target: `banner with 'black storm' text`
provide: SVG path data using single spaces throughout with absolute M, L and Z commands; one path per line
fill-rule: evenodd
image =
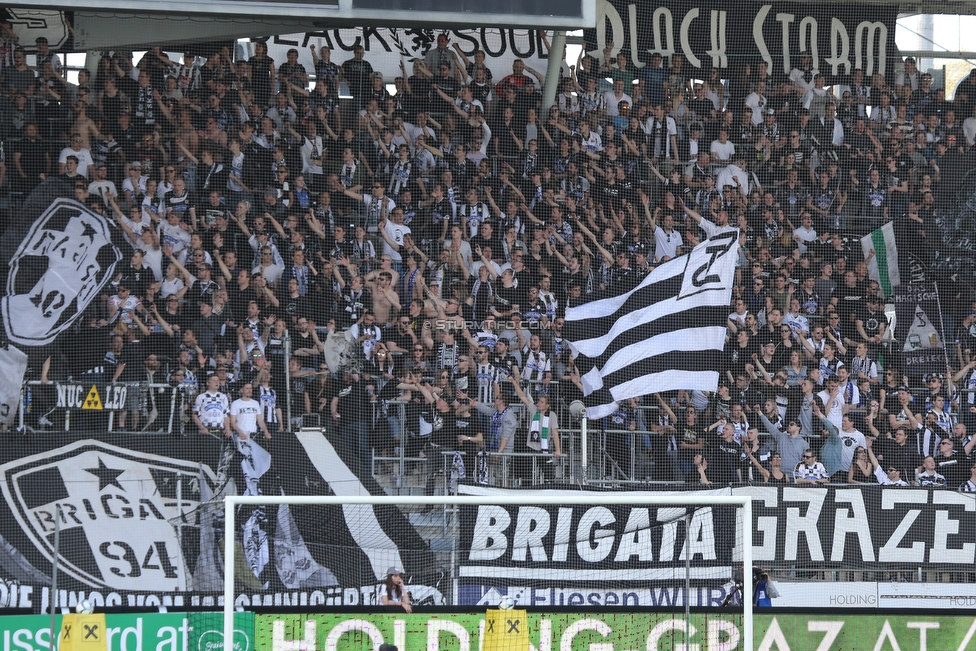
M 896 56 L 895 33 L 897 9 L 894 5 L 791 3 L 786 2 L 736 4 L 711 0 L 704 2 L 629 2 L 625 0 L 597 0 L 597 29 L 586 30 L 584 36 L 587 50 L 602 61 L 604 48 L 608 46 L 630 52 L 636 67 L 644 67 L 653 52 L 669 58 L 672 54 L 682 54 L 694 73 L 714 67 L 736 71 L 744 61 L 754 66 L 762 59 L 774 75 L 785 75 L 799 65 L 799 52 L 808 51 L 813 56 L 812 66 L 827 75 L 828 81 L 849 75 L 854 68 L 862 68 L 868 78 L 875 73 L 887 75 L 893 72 L 889 58 Z

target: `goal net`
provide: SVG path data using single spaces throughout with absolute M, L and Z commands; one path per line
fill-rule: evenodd
M 534 491 L 440 497 L 340 496 L 224 497 L 222 519 L 222 564 L 224 627 L 230 629 L 235 611 L 267 612 L 266 606 L 320 606 L 316 611 L 336 614 L 329 620 L 279 618 L 269 624 L 271 649 L 321 648 L 328 627 L 329 649 L 366 648 L 331 636 L 354 630 L 353 638 L 395 644 L 401 649 L 436 648 L 420 644 L 414 635 L 408 641 L 395 622 L 407 618 L 407 631 L 429 630 L 411 617 L 435 618 L 454 635 L 468 638 L 472 650 L 485 633 L 486 611 L 510 608 L 529 624 L 529 642 L 538 650 L 557 643 L 560 635 L 576 635 L 581 625 L 596 642 L 613 642 L 614 648 L 644 648 L 650 635 L 690 643 L 707 639 L 725 645 L 707 648 L 752 649 L 753 582 L 741 581 L 742 567 L 752 568 L 752 540 L 744 531 L 752 519 L 749 497 L 705 494 L 671 495 L 594 491 Z M 267 589 L 259 564 L 273 562 L 280 571 L 287 564 L 295 578 L 293 585 L 324 584 L 312 604 L 267 603 L 251 597 Z M 656 614 L 628 624 L 582 626 L 578 618 L 604 606 L 621 606 L 619 616 L 656 606 Z M 394 526 L 410 527 L 419 533 L 416 548 L 406 548 Z M 270 548 L 262 536 L 275 527 L 274 540 L 291 539 L 291 549 Z M 548 618 L 551 611 L 576 613 L 577 623 L 562 625 Z M 354 614 L 342 619 L 343 605 L 369 606 L 370 617 Z M 448 615 L 430 615 L 431 606 L 455 606 Z M 406 616 L 403 604 L 409 603 L 415 614 Z M 256 534 L 255 520 L 262 522 L 262 535 Z

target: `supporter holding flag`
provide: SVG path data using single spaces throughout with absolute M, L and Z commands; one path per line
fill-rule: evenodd
M 714 237 L 697 246 L 686 259 L 677 258 L 655 269 L 632 291 L 567 308 L 565 336 L 575 351 L 576 364 L 580 367 L 590 418 L 605 416 L 614 409 L 614 402 L 647 393 L 678 389 L 714 390 L 717 386 L 725 340 L 725 326 L 738 248 L 737 232 L 729 229 L 716 232 Z

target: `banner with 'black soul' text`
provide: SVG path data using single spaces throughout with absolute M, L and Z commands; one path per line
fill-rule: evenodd
M 892 73 L 889 57 L 896 56 L 895 31 L 898 7 L 861 4 L 748 3 L 741 5 L 713 0 L 692 3 L 669 0 L 662 2 L 629 2 L 625 0 L 597 0 L 597 27 L 584 33 L 586 46 L 592 55 L 602 60 L 604 48 L 608 46 L 630 52 L 638 69 L 646 64 L 653 52 L 666 58 L 674 54 L 682 54 L 694 72 L 714 68 L 737 70 L 744 61 L 754 65 L 763 59 L 775 75 L 787 74 L 799 64 L 799 52 L 811 52 L 813 67 L 824 73 L 829 80 L 849 75 L 854 68 L 862 68 L 866 75 Z

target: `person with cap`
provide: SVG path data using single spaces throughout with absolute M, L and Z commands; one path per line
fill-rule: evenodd
M 108 314 L 107 318 L 107 322 L 112 324 L 119 320 L 128 328 L 136 328 L 132 318 L 137 309 L 141 308 L 141 301 L 138 296 L 134 295 L 132 291 L 133 287 L 131 281 L 127 278 L 122 277 L 118 282 L 116 294 L 110 297 L 106 305 Z
M 407 613 L 412 613 L 411 596 L 404 583 L 403 576 L 403 570 L 395 566 L 390 566 L 387 571 L 387 575 L 385 580 L 381 587 L 380 596 L 380 602 L 383 606 L 392 607 L 400 607 Z
M 496 395 L 500 387 L 509 402 L 516 398 L 514 390 L 507 378 L 513 377 L 521 383 L 521 370 L 517 358 L 511 353 L 513 341 L 506 337 L 498 337 L 491 358 L 491 364 L 496 370 Z
M 886 486 L 906 486 L 910 485 L 902 478 L 902 469 L 896 464 L 886 460 L 882 461 L 877 457 L 873 448 L 875 443 L 870 436 L 866 441 L 866 445 L 868 457 L 874 469 L 874 476 L 879 485 Z
M 936 398 L 942 398 L 944 406 L 948 407 L 955 398 L 954 388 L 951 382 L 945 385 L 945 375 L 940 372 L 933 372 L 924 375 L 923 380 L 926 385 L 927 391 L 924 395 L 924 399 L 923 403 L 926 410 L 930 410 L 935 409 Z M 946 429 L 951 431 L 951 424 Z
M 510 451 L 518 428 L 519 420 L 515 411 L 509 406 L 509 402 L 501 391 L 495 391 L 491 399 L 492 404 L 475 401 L 472 397 L 472 403 L 481 416 L 477 422 L 480 430 L 473 436 L 463 435 L 463 439 L 458 442 L 470 442 L 475 444 L 479 449 L 486 453 Z
M 951 434 L 941 427 L 938 422 L 937 415 L 931 411 L 924 411 L 924 416 L 922 413 L 916 414 L 906 403 L 903 407 L 903 415 L 908 419 L 908 425 L 915 429 L 915 439 L 911 442 L 914 446 L 916 451 L 923 459 L 927 456 L 938 454 L 941 440 L 947 438 L 951 438 Z M 921 407 L 920 412 L 925 409 Z

